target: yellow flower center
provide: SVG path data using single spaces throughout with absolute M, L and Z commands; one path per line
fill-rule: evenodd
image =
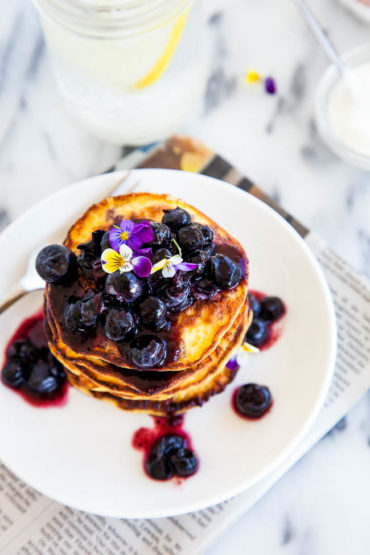
M 129 235 L 127 231 L 123 231 L 120 235 L 120 239 L 123 241 L 126 241 L 128 239 Z

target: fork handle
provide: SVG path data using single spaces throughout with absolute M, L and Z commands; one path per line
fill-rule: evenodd
M 18 282 L 3 298 L 0 299 L 0 315 L 7 309 L 11 306 L 17 301 L 29 292 Z

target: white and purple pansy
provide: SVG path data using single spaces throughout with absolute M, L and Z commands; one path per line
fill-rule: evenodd
M 119 225 L 116 225 L 111 228 L 109 232 L 109 241 L 113 249 L 119 252 L 120 246 L 125 245 L 131 248 L 135 252 L 142 247 L 143 244 L 152 241 L 154 234 L 149 222 L 147 221 L 136 223 L 130 220 L 122 220 Z
M 172 278 L 176 273 L 176 271 L 181 270 L 186 272 L 193 270 L 198 266 L 194 263 L 185 263 L 179 253 L 169 258 L 165 258 L 153 265 L 151 272 L 152 274 L 160 270 L 162 271 L 162 276 L 166 278 Z
M 122 244 L 119 249 L 119 252 L 110 248 L 104 250 L 101 256 L 102 267 L 105 272 L 109 273 L 113 273 L 118 270 L 122 273 L 131 271 L 133 270 L 135 274 L 142 278 L 146 277 L 151 274 L 152 266 L 149 256 L 151 253 L 151 249 L 141 249 L 141 251 L 146 251 L 144 255 L 138 251 L 134 252 L 129 246 Z

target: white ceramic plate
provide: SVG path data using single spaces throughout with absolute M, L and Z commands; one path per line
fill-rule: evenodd
M 283 335 L 270 350 L 251 357 L 224 393 L 215 397 L 202 408 L 193 409 L 186 416 L 185 427 L 192 437 L 194 446 L 200 459 L 200 468 L 197 474 L 179 485 L 172 481 L 163 483 L 150 480 L 142 471 L 142 453 L 130 447 L 133 434 L 140 426 L 152 426 L 150 416 L 125 413 L 107 403 L 95 400 L 71 388 L 67 407 L 42 409 L 31 407 L 16 394 L 0 384 L 0 459 L 17 475 L 39 491 L 61 502 L 86 511 L 117 517 L 161 517 L 200 509 L 228 498 L 254 484 L 269 472 L 291 452 L 311 425 L 325 397 L 333 369 L 336 345 L 334 313 L 328 288 L 317 262 L 303 241 L 283 219 L 259 200 L 227 184 L 201 175 L 164 170 L 138 170 L 130 178 L 130 182 L 141 181 L 138 190 L 173 194 L 196 206 L 224 227 L 242 242 L 250 259 L 251 287 L 283 298 L 287 307 Z M 62 190 L 31 209 L 6 229 L 0 237 L 1 271 L 0 296 L 7 291 L 24 269 L 27 253 L 50 233 L 64 227 L 60 240 L 65 230 L 92 202 L 99 200 L 118 178 L 119 174 L 108 174 L 84 181 Z M 231 408 L 232 393 L 236 386 L 248 381 L 270 386 L 274 399 L 273 410 L 264 418 L 254 423 L 238 417 Z M 41 294 L 35 292 L 0 316 L 0 352 L 18 323 L 41 305 Z

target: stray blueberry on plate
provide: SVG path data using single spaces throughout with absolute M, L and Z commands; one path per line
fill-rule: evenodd
M 24 363 L 19 360 L 14 359 L 9 361 L 3 368 L 1 374 L 1 379 L 4 384 L 14 389 L 18 389 L 23 385 L 24 381 L 24 374 L 25 372 Z
M 10 358 L 18 358 L 23 360 L 27 362 L 31 362 L 35 361 L 38 357 L 38 352 L 35 346 L 27 339 L 18 339 L 11 343 L 7 351 L 7 356 Z
M 267 322 L 261 319 L 257 318 L 253 318 L 252 322 L 246 334 L 246 341 L 252 345 L 256 347 L 260 347 L 264 345 L 268 340 L 270 336 L 270 332 L 269 327 Z
M 59 386 L 59 382 L 58 378 L 50 374 L 49 367 L 48 363 L 42 360 L 38 360 L 33 366 L 30 373 L 29 377 L 25 385 L 27 390 L 32 394 L 42 398 L 46 398 L 51 396 L 57 391 Z
M 147 458 L 145 462 L 145 468 L 148 475 L 152 478 L 156 480 L 170 480 L 173 476 L 173 466 L 168 456 L 158 456 L 156 452 L 152 451 Z
M 170 459 L 173 466 L 176 474 L 181 477 L 185 477 L 193 475 L 197 471 L 198 463 L 197 459 L 194 453 L 190 449 L 184 448 L 180 448 L 174 452 L 170 455 Z
M 241 386 L 237 391 L 235 397 L 235 406 L 238 412 L 242 415 L 251 418 L 258 418 L 264 415 L 268 411 L 272 404 L 272 397 L 268 387 L 252 383 Z
M 282 301 L 279 297 L 274 297 L 265 297 L 261 302 L 261 317 L 266 320 L 272 322 L 277 320 L 284 314 L 285 310 L 284 305 Z
M 249 305 L 251 309 L 253 312 L 253 318 L 257 318 L 259 315 L 261 311 L 261 305 L 257 298 L 254 294 L 250 293 L 248 293 Z

